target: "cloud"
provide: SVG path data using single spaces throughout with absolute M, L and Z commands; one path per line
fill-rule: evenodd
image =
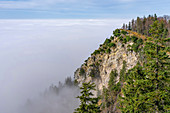
M 133 0 L 118 0 L 120 1 L 114 0 L 110 0 L 107 2 L 92 0 L 88 0 L 84 1 L 80 0 L 31 0 L 27 1 L 0 1 L 0 8 L 3 9 L 47 9 L 53 6 L 57 6 L 52 8 L 56 9 L 74 8 L 72 9 L 77 8 L 79 7 L 77 6 L 81 6 L 82 8 L 93 7 L 94 7 L 100 4 L 101 3 L 112 3 L 127 2 L 125 3 L 135 1 Z M 62 8 L 61 7 L 62 5 Z
M 35 8 L 38 4 L 36 2 L 28 1 L 23 2 L 25 1 L 0 1 L 0 8 L 3 9 L 28 9 Z
M 112 30 L 121 26 L 123 22 L 128 22 L 128 20 L 122 19 L 73 19 L 35 20 L 25 20 L 23 19 L 17 20 L 0 20 L 0 35 L 1 33 L 0 42 L 0 92 L 1 90 L 0 99 L 0 111 L 3 113 L 14 113 L 18 106 L 23 104 L 27 98 L 34 98 L 47 87 L 52 84 L 56 85 L 59 81 L 63 81 L 66 76 L 72 76 L 77 67 L 79 67 L 82 63 L 93 51 L 99 47 L 99 44 L 104 42 L 104 40 L 112 34 Z

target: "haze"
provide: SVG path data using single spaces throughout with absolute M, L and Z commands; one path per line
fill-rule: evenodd
M 0 84 L 0 113 L 17 113 L 21 106 L 25 103 L 28 98 L 37 98 L 41 91 L 42 92 L 52 84 L 58 84 L 59 81 L 63 81 L 65 77 L 69 76 L 73 76 L 74 72 L 93 51 L 99 47 L 99 44 L 104 42 L 104 40 L 112 34 L 113 29 L 120 27 L 122 23 L 128 23 L 128 18 L 127 20 L 123 19 L 77 19 L 73 20 L 64 19 L 60 20 L 0 20 Z

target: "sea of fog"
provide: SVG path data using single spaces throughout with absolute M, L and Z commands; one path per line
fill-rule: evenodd
M 126 23 L 129 21 L 125 19 L 76 19 L 72 20 L 68 19 L 60 20 L 0 20 L 0 113 L 19 113 L 20 109 L 26 102 L 29 99 L 40 101 L 39 95 L 43 92 L 52 84 L 57 85 L 59 81 L 63 82 L 66 77 L 69 76 L 73 77 L 74 72 L 93 51 L 98 48 L 101 43 L 112 34 L 113 29 L 122 27 L 122 23 Z M 57 106 L 61 100 L 56 98 L 56 106 L 52 106 L 54 110 L 61 112 Z M 75 90 L 62 91 L 68 93 L 70 93 Z M 39 105 L 39 107 L 49 107 L 44 104 L 43 106 Z M 39 113 L 38 109 L 36 112 Z M 71 94 L 74 95 L 74 93 Z

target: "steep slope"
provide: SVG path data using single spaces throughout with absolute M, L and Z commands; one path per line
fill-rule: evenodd
M 114 36 L 111 36 L 110 39 L 106 39 L 104 43 L 105 44 L 100 45 L 99 49 L 94 51 L 91 55 L 80 68 L 77 69 L 74 76 L 79 85 L 80 85 L 84 82 L 88 82 L 91 81 L 96 84 L 96 88 L 97 90 L 95 93 L 96 96 L 102 92 L 103 88 L 104 87 L 108 88 L 108 84 L 110 77 L 110 75 L 111 71 L 116 70 L 117 70 L 118 74 L 118 76 L 116 79 L 118 83 L 120 75 L 120 70 L 122 69 L 123 65 L 123 61 L 125 61 L 127 66 L 126 67 L 127 71 L 128 70 L 134 67 L 137 63 L 141 57 L 140 52 L 137 52 L 141 45 L 143 41 L 143 40 L 140 39 L 145 39 L 145 37 L 140 35 L 137 33 L 129 31 L 129 30 L 118 29 L 113 32 Z M 137 44 L 135 43 L 138 42 Z
M 134 25 L 135 30 L 131 29 L 131 22 L 126 28 L 122 29 L 117 29 L 113 31 L 113 35 L 102 44 L 98 49 L 94 51 L 91 55 L 76 71 L 74 77 L 79 86 L 84 82 L 88 82 L 90 81 L 96 84 L 97 91 L 93 92 L 96 96 L 102 97 L 99 103 L 102 113 L 109 113 L 132 112 L 168 112 L 169 110 L 169 81 L 169 62 L 170 54 L 169 50 L 170 41 L 168 27 L 170 23 L 167 24 L 167 20 L 162 18 L 153 17 L 147 17 L 149 22 L 151 18 L 152 23 L 148 23 L 149 28 L 147 28 L 143 22 L 142 26 L 136 21 L 140 20 L 145 21 L 139 18 L 135 21 L 137 26 L 137 29 Z M 142 32 L 137 32 L 141 28 Z M 148 33 L 143 32 L 145 31 Z

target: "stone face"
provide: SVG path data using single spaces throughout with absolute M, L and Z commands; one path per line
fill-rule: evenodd
M 125 43 L 127 44 L 122 44 L 122 42 L 117 41 L 116 43 L 117 47 L 115 48 L 111 48 L 111 52 L 109 53 L 102 53 L 95 55 L 93 55 L 89 58 L 88 59 L 86 63 L 85 63 L 79 68 L 75 71 L 75 75 L 74 76 L 77 81 L 80 87 L 83 82 L 87 82 L 91 81 L 95 83 L 97 91 L 102 92 L 103 86 L 108 87 L 109 76 L 110 76 L 111 71 L 116 69 L 119 75 L 120 71 L 121 70 L 123 65 L 123 61 L 126 61 L 126 65 L 127 65 L 126 69 L 128 70 L 132 68 L 137 64 L 139 55 L 134 52 L 128 51 L 128 45 L 132 45 L 134 43 L 130 42 Z M 81 75 L 80 73 L 80 69 L 83 68 L 85 71 L 85 73 Z M 118 76 L 117 81 L 118 83 L 119 78 L 120 77 Z M 95 97 L 97 94 L 97 92 L 95 92 Z M 122 46 L 123 45 L 125 46 Z

